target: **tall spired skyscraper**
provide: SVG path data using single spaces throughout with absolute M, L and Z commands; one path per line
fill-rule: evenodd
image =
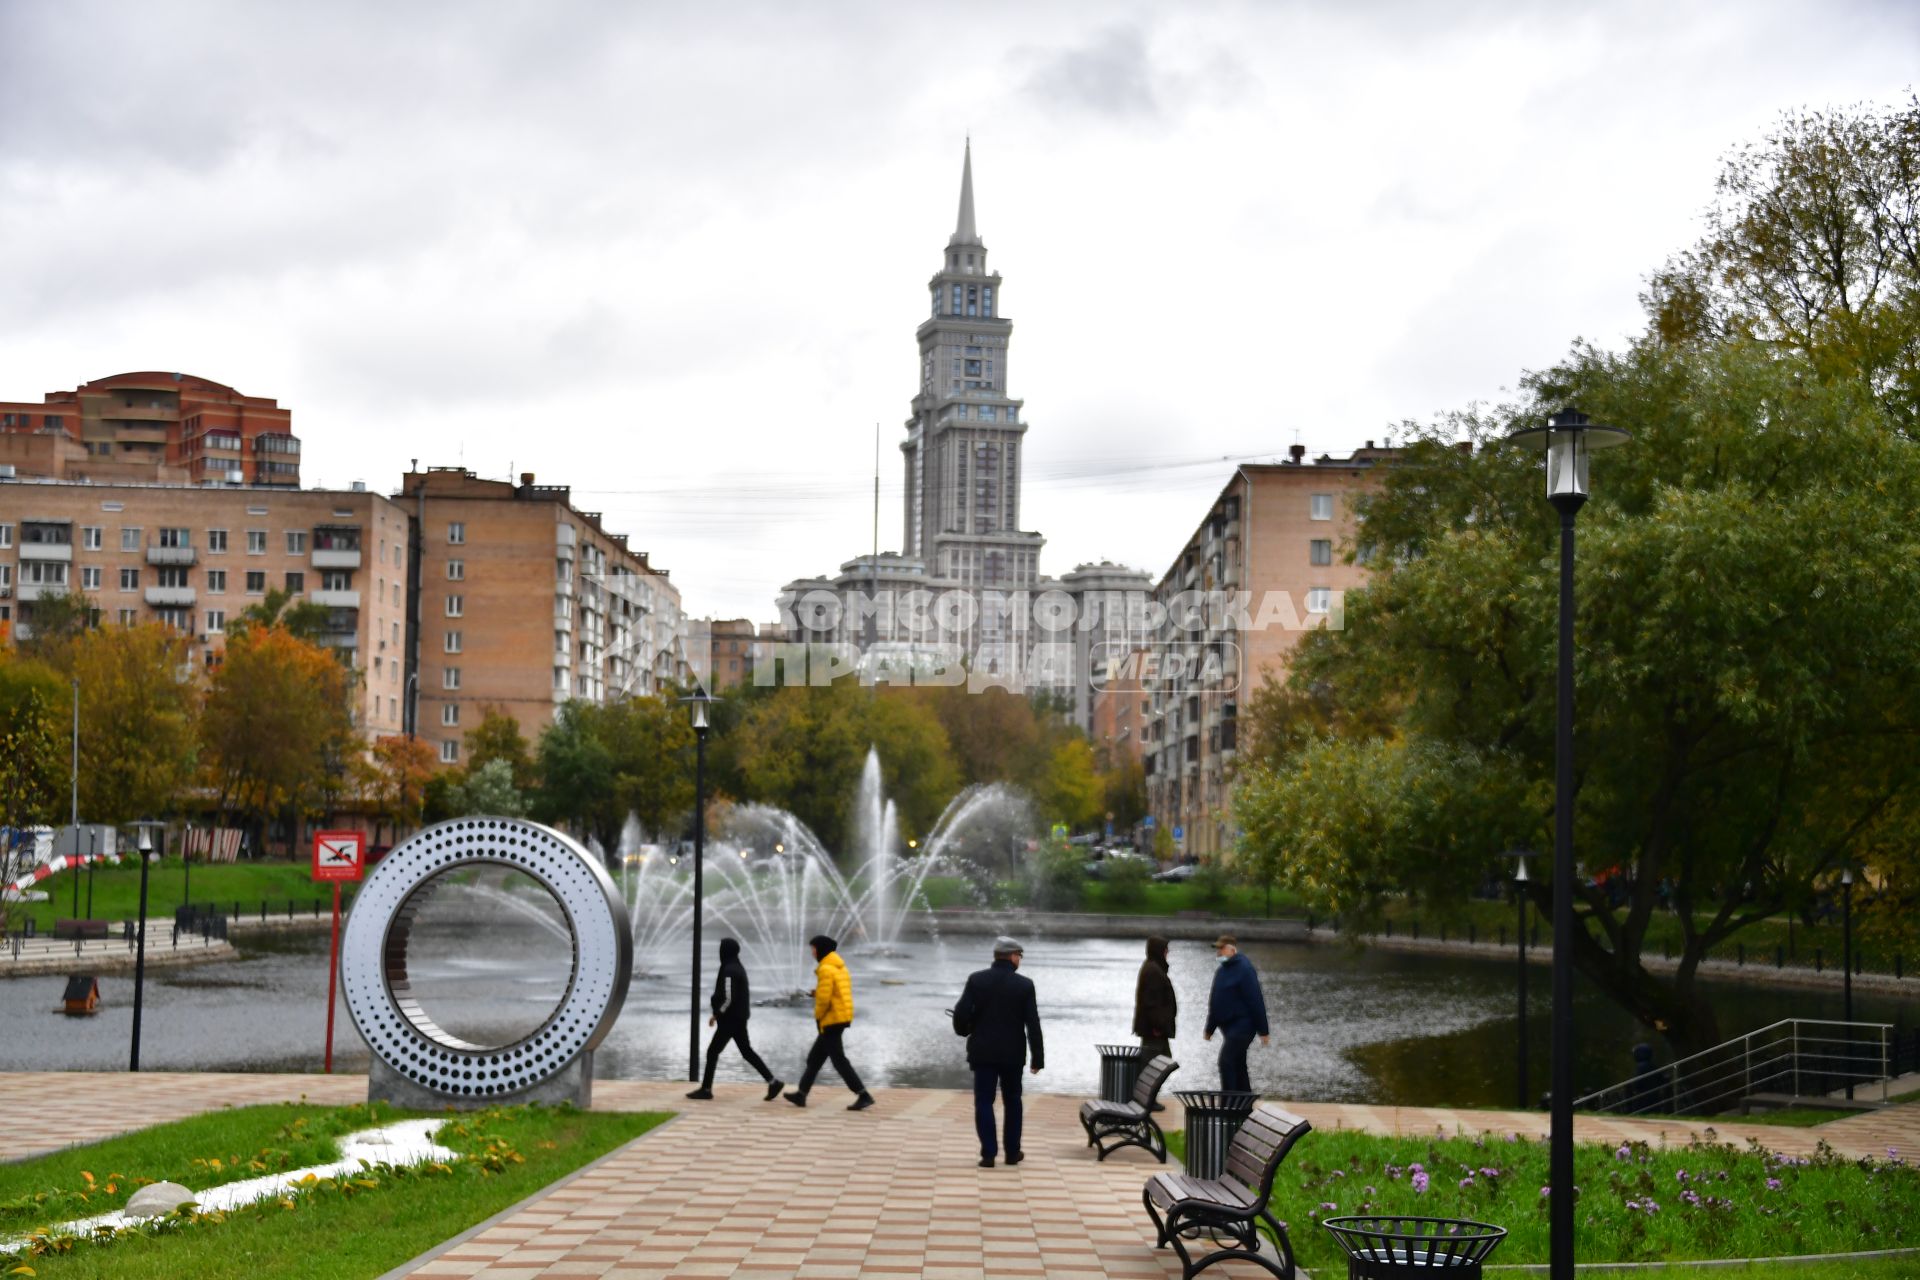
M 977 229 L 969 142 L 964 154 L 957 223 L 929 285 L 929 315 L 917 328 L 919 381 L 902 445 L 905 487 L 902 549 L 845 561 L 838 576 L 790 581 L 780 596 L 781 611 L 793 638 L 826 641 L 868 649 L 875 645 L 960 650 L 967 659 L 1005 668 L 1019 646 L 1023 611 L 1008 598 L 1036 589 L 1043 536 L 1020 529 L 1022 403 L 1007 393 L 1011 323 L 1002 315 L 1001 277 L 988 269 L 986 247 Z
M 957 225 L 945 249 L 943 263 L 929 283 L 931 315 L 917 329 L 920 380 L 902 448 L 905 466 L 904 556 L 922 561 L 928 579 L 987 590 L 1021 590 L 1036 583 L 1042 536 L 1020 530 L 1022 402 L 1008 395 L 1010 322 L 1002 313 L 1001 277 L 988 269 L 987 249 L 977 229 L 969 142 L 964 153 Z

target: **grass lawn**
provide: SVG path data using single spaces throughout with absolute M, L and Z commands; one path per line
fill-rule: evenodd
M 402 1172 L 370 1171 L 362 1178 L 322 1183 L 286 1201 L 274 1200 L 157 1234 L 127 1234 L 105 1246 L 76 1241 L 69 1252 L 0 1260 L 0 1275 L 25 1264 L 39 1277 L 162 1278 L 243 1275 L 335 1280 L 377 1277 L 645 1132 L 667 1117 L 656 1113 L 581 1112 L 569 1108 L 515 1107 L 454 1116 L 437 1140 L 470 1158 L 450 1166 Z M 199 1188 L 337 1159 L 337 1136 L 409 1114 L 386 1108 L 273 1105 L 212 1113 L 15 1164 L 0 1165 L 0 1234 L 11 1236 L 119 1207 L 139 1184 L 166 1179 Z
M 1900 1160 L 1851 1162 L 1828 1154 L 1801 1161 L 1724 1144 L 1703 1143 L 1653 1150 L 1641 1143 L 1619 1148 L 1584 1143 L 1576 1149 L 1576 1185 L 1580 1187 L 1577 1250 L 1581 1263 L 1804 1255 L 1920 1246 L 1920 1170 Z M 1353 1132 L 1315 1132 L 1302 1139 L 1276 1177 L 1272 1210 L 1287 1227 L 1302 1266 L 1336 1267 L 1342 1256 L 1318 1220 L 1330 1216 L 1378 1213 L 1421 1214 L 1491 1222 L 1509 1230 L 1490 1263 L 1541 1263 L 1547 1261 L 1546 1143 L 1473 1138 L 1383 1138 Z M 1843 1264 L 1832 1276 L 1920 1275 L 1920 1260 L 1898 1260 L 1907 1270 L 1855 1270 L 1868 1264 Z M 1170 1150 L 1183 1156 L 1185 1135 L 1169 1135 Z M 1795 1269 L 1790 1275 L 1810 1278 L 1820 1273 Z
M 191 874 L 194 903 L 215 904 L 230 914 L 237 900 L 244 914 L 257 915 L 263 898 L 271 910 L 285 915 L 288 899 L 295 899 L 303 912 L 311 912 L 311 903 L 322 902 L 322 911 L 330 911 L 331 887 L 313 883 L 309 865 L 281 862 L 194 865 Z M 93 874 L 93 918 L 115 921 L 134 919 L 138 913 L 139 867 L 130 855 L 117 866 L 100 865 Z M 33 917 L 40 932 L 51 931 L 54 919 L 74 916 L 74 880 L 79 877 L 79 915 L 86 916 L 88 899 L 87 870 L 58 872 L 35 887 L 50 894 L 49 901 L 23 904 L 24 914 Z M 148 905 L 149 917 L 171 917 L 176 907 L 185 902 L 183 864 L 179 858 L 168 858 L 150 868 Z
M 1133 901 L 1116 901 L 1108 886 L 1094 879 L 1085 883 L 1079 904 L 1073 910 L 1097 914 L 1169 916 L 1185 912 L 1203 912 L 1233 918 L 1265 918 L 1269 912 L 1266 890 L 1239 885 L 1226 886 L 1219 897 L 1209 901 L 1199 886 L 1189 883 L 1149 883 L 1143 887 L 1141 897 Z M 1031 906 L 1032 886 L 1022 881 L 995 881 L 983 903 L 978 886 L 962 878 L 929 876 L 923 885 L 923 899 L 932 908 L 1025 909 Z M 1272 894 L 1272 913 L 1276 916 L 1299 915 L 1296 898 L 1278 889 Z

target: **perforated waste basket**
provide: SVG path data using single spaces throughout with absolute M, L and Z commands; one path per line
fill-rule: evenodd
M 1242 1091 L 1180 1091 L 1175 1094 L 1185 1111 L 1185 1168 L 1190 1176 L 1211 1179 L 1220 1177 L 1224 1170 L 1229 1145 L 1258 1100 L 1258 1093 Z
M 1448 1280 L 1481 1280 L 1484 1261 L 1506 1234 L 1505 1228 L 1468 1220 L 1425 1217 L 1370 1217 L 1346 1216 L 1326 1218 L 1323 1223 L 1349 1258 L 1348 1280 L 1393 1280 L 1404 1277 L 1431 1277 L 1436 1270 L 1446 1270 Z
M 1146 1060 L 1139 1045 L 1095 1045 L 1101 1057 L 1100 1080 L 1100 1096 L 1105 1101 L 1119 1103 L 1131 1101 L 1138 1075 Z

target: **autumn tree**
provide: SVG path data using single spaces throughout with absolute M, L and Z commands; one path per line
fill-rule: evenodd
M 59 672 L 68 672 L 72 669 L 73 649 L 80 637 L 98 623 L 97 603 L 81 592 L 71 591 L 60 594 L 44 596 L 33 603 L 30 623 L 16 642 L 22 656 L 41 662 Z
M 53 669 L 40 662 L 0 652 L 0 826 L 18 827 L 61 822 L 67 817 L 69 796 L 70 687 Z
M 175 810 L 195 772 L 197 752 L 196 719 L 198 693 L 184 636 L 157 623 L 101 628 L 85 632 L 76 639 L 71 650 L 71 672 L 80 681 L 80 799 L 84 818 L 116 823 L 163 816 Z
M 361 767 L 363 794 L 375 818 L 377 835 L 381 823 L 389 828 L 395 841 L 421 824 L 427 785 L 436 767 L 432 748 L 427 743 L 401 735 L 378 737 Z
M 211 783 L 222 811 L 239 814 L 262 833 L 269 818 L 279 815 L 295 821 L 324 807 L 326 796 L 337 788 L 358 748 L 350 702 L 356 676 L 325 648 L 306 642 L 279 626 L 249 626 L 232 635 L 208 686 L 202 720 L 202 740 Z
M 1061 823 L 1072 829 L 1083 829 L 1100 819 L 1105 807 L 1105 786 L 1097 768 L 1092 747 L 1084 737 L 1076 735 L 1059 741 L 1048 757 L 1043 771 L 1034 779 L 1031 787 L 1040 818 L 1049 823 Z

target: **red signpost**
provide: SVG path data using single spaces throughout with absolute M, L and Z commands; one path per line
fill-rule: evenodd
M 315 833 L 312 874 L 314 882 L 330 882 L 333 888 L 332 927 L 326 1026 L 325 1071 L 331 1073 L 340 933 L 341 882 L 358 882 L 362 877 L 365 865 L 365 835 L 358 831 L 324 831 Z

